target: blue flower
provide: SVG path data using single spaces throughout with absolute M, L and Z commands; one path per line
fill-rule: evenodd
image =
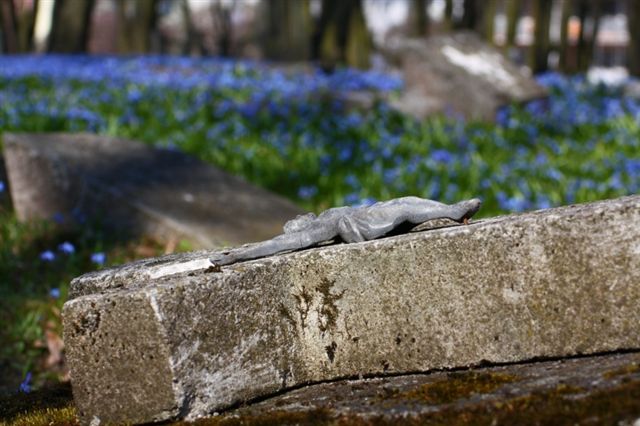
M 54 299 L 58 299 L 59 298 L 61 293 L 59 288 L 51 288 L 49 292 L 49 296 Z
M 366 198 L 361 200 L 358 206 L 363 207 L 367 207 L 372 205 L 376 203 L 378 201 L 374 198 L 372 197 L 368 197 Z
M 563 179 L 563 175 L 560 171 L 555 168 L 552 167 L 548 169 L 547 173 L 550 178 L 554 180 L 559 182 L 560 181 Z
M 50 250 L 46 250 L 40 254 L 40 259 L 47 262 L 51 262 L 55 260 L 55 256 L 54 252 Z
M 353 152 L 353 150 L 351 146 L 345 146 L 340 149 L 340 150 L 338 154 L 338 157 L 340 161 L 344 162 L 348 161 L 352 158 Z
M 434 150 L 431 154 L 431 159 L 432 159 L 436 162 L 445 164 L 449 164 L 452 160 L 453 158 L 452 154 L 448 151 L 443 149 L 436 149 L 438 150 Z
M 552 205 L 549 199 L 543 196 L 539 198 L 536 203 L 536 208 L 541 209 L 547 209 L 551 207 L 552 207 Z
M 299 188 L 298 192 L 298 196 L 299 198 L 307 200 L 311 198 L 318 193 L 318 188 L 315 186 L 303 186 Z
M 345 183 L 354 189 L 358 189 L 360 188 L 360 184 L 358 179 L 355 175 L 351 174 L 350 174 L 345 177 Z
M 445 192 L 444 199 L 450 201 L 451 201 L 455 199 L 455 195 L 458 193 L 459 189 L 458 185 L 451 183 L 447 188 Z
M 430 198 L 436 200 L 440 197 L 441 191 L 441 186 L 439 181 L 435 180 L 434 180 L 430 183 L 428 191 L 426 193 L 427 198 Z
M 64 214 L 60 212 L 56 212 L 52 217 L 53 221 L 58 224 L 62 224 L 63 223 L 65 219 Z
M 100 266 L 104 265 L 105 261 L 106 261 L 106 257 L 105 253 L 101 252 L 97 252 L 91 255 L 91 262 Z
M 131 88 L 127 95 L 128 102 L 133 103 L 139 102 L 142 98 L 142 94 L 141 91 L 136 88 Z
M 512 197 L 508 197 L 504 192 L 500 191 L 497 195 L 498 203 L 501 209 L 505 210 L 509 212 L 520 212 L 526 210 L 529 206 L 529 202 L 522 197 L 518 196 Z
M 0 193 L 4 192 L 5 188 L 5 184 L 4 182 L 0 180 Z
M 360 201 L 360 195 L 356 191 L 345 196 L 344 200 L 344 204 L 347 205 L 352 206 L 357 205 Z
M 400 172 L 398 169 L 385 169 L 383 173 L 383 180 L 386 185 L 389 185 L 398 179 Z
M 24 393 L 29 393 L 33 387 L 31 385 L 32 373 L 28 371 L 24 379 L 20 384 L 19 386 L 19 390 Z
M 64 242 L 58 246 L 58 250 L 66 254 L 73 254 L 75 251 L 75 249 L 72 243 L 68 242 Z

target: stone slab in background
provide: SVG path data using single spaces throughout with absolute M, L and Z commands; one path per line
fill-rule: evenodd
M 229 411 L 216 419 L 221 424 L 237 422 L 244 424 L 344 424 L 354 425 L 435 424 L 448 425 L 467 424 L 470 418 L 473 424 L 556 424 L 626 424 L 630 426 L 640 426 L 640 352 L 622 354 L 612 354 L 463 370 L 367 379 L 352 379 L 307 386 L 254 404 Z
M 71 300 L 65 304 L 63 314 L 64 336 L 76 401 L 83 423 L 96 417 L 109 422 L 145 422 L 180 417 L 191 419 L 243 402 L 304 384 L 349 377 L 393 374 L 494 363 L 512 363 L 539 357 L 559 357 L 640 347 L 640 195 L 619 199 L 484 220 L 468 226 L 456 226 L 360 243 L 329 246 L 232 265 L 218 272 L 208 267 L 207 252 L 168 256 L 84 275 L 71 283 Z
M 389 61 L 402 69 L 405 83 L 405 89 L 402 96 L 392 104 L 399 110 L 422 119 L 435 113 L 459 113 L 467 119 L 480 119 L 493 121 L 498 108 L 513 102 L 519 103 L 546 96 L 545 90 L 535 82 L 533 78 L 524 74 L 522 70 L 508 60 L 499 50 L 482 40 L 473 32 L 460 32 L 421 39 L 393 38 L 381 49 Z
M 162 240 L 185 238 L 198 247 L 211 248 L 267 239 L 282 232 L 283 223 L 303 212 L 290 201 L 266 191 L 180 152 L 155 148 L 133 141 L 90 134 L 19 134 L 3 133 L 4 153 L 15 211 L 19 219 L 63 217 L 68 222 L 79 216 L 97 215 L 115 228 L 137 234 L 149 235 Z

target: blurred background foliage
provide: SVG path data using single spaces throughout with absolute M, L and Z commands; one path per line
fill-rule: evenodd
M 36 52 L 110 54 L 177 54 L 195 56 L 214 56 L 285 61 L 312 61 L 327 68 L 344 65 L 368 69 L 377 46 L 392 35 L 423 37 L 462 29 L 473 30 L 489 42 L 501 47 L 513 59 L 539 73 L 552 69 L 567 73 L 585 72 L 592 64 L 607 66 L 618 65 L 627 66 L 632 75 L 640 74 L 640 32 L 628 30 L 639 27 L 640 5 L 632 0 L 280 0 L 3 0 L 0 9 L 0 45 L 4 53 Z
M 160 147 L 187 152 L 289 198 L 315 212 L 335 205 L 358 205 L 410 194 L 452 202 L 479 195 L 484 201 L 482 216 L 524 211 L 638 193 L 640 182 L 640 100 L 628 87 L 640 73 L 639 19 L 640 3 L 632 0 L 261 0 L 0 0 L 0 122 L 0 131 L 86 131 L 135 139 Z M 183 248 L 148 241 L 123 241 L 103 233 L 99 223 L 90 223 L 73 233 L 59 231 L 54 220 L 20 224 L 13 215 L 8 185 L 0 170 L 0 391 L 26 391 L 52 380 L 67 379 L 59 314 L 72 278 L 93 269 Z M 376 48 L 395 35 L 426 37 L 462 29 L 474 31 L 532 74 L 550 92 L 549 98 L 502 108 L 493 122 L 466 121 L 454 114 L 442 114 L 420 121 L 398 112 L 386 103 L 401 91 L 404 82 L 383 64 Z M 335 95 L 364 90 L 379 95 L 369 108 L 357 108 Z M 605 73 L 593 73 L 594 66 L 608 67 Z M 603 77 L 616 76 L 615 84 Z

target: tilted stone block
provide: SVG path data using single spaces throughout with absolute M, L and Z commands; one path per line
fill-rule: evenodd
M 134 235 L 148 235 L 162 241 L 186 239 L 199 248 L 214 248 L 270 238 L 279 233 L 286 220 L 304 212 L 290 201 L 248 183 L 194 157 L 175 150 L 161 149 L 130 140 L 86 133 L 26 133 L 22 134 L 4 133 L 2 139 L 12 197 L 17 217 L 21 220 L 54 218 L 67 226 L 91 217 L 99 219 L 112 229 Z
M 223 267 L 220 273 L 208 266 L 208 252 L 171 255 L 84 275 L 71 283 L 71 300 L 64 305 L 64 335 L 74 394 L 82 421 L 143 422 L 181 417 L 192 419 L 236 404 L 302 384 L 347 377 L 392 374 L 474 365 L 485 362 L 500 363 L 640 347 L 640 195 L 631 197 L 478 221 L 468 226 L 456 226 L 354 244 L 334 245 Z
M 463 31 L 416 38 L 390 37 L 380 48 L 388 61 L 396 65 L 402 70 L 404 85 L 404 89 L 399 99 L 390 101 L 393 107 L 420 119 L 438 113 L 459 114 L 468 119 L 495 120 L 497 111 L 505 105 L 547 97 L 547 91 L 531 76 L 526 74 L 501 51 L 476 33 L 469 31 Z

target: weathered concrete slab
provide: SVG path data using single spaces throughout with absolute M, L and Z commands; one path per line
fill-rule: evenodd
M 426 38 L 416 39 L 393 38 L 382 48 L 388 59 L 402 69 L 405 85 L 403 95 L 392 104 L 400 110 L 420 118 L 436 113 L 456 112 L 468 119 L 481 119 L 493 121 L 498 108 L 513 102 L 522 102 L 546 96 L 546 91 L 514 64 L 509 61 L 499 50 L 484 41 L 474 32 L 459 32 Z
M 471 424 L 564 425 L 587 424 L 625 424 L 631 426 L 640 425 L 640 352 L 623 354 L 613 354 L 462 370 L 366 379 L 352 379 L 306 386 L 217 416 L 212 424 L 297 424 L 301 425 L 336 424 L 360 425 L 431 424 L 448 425 Z
M 497 218 L 476 223 L 354 244 L 330 246 L 223 267 L 221 273 L 207 267 L 207 252 L 176 255 L 85 275 L 72 282 L 71 299 L 64 307 L 64 336 L 76 401 L 84 423 L 95 416 L 106 421 L 149 421 L 180 417 L 191 419 L 232 405 L 303 384 L 345 377 L 393 374 L 493 363 L 514 362 L 539 357 L 557 357 L 640 347 L 640 195 L 607 201 Z
M 162 240 L 184 238 L 203 248 L 213 248 L 270 238 L 280 233 L 284 222 L 303 211 L 291 202 L 245 182 L 197 159 L 179 152 L 155 148 L 133 141 L 89 134 L 17 134 L 3 133 L 3 143 L 14 208 L 19 219 L 52 218 L 68 223 L 84 217 L 98 216 L 108 224 L 131 233 L 149 235 Z

